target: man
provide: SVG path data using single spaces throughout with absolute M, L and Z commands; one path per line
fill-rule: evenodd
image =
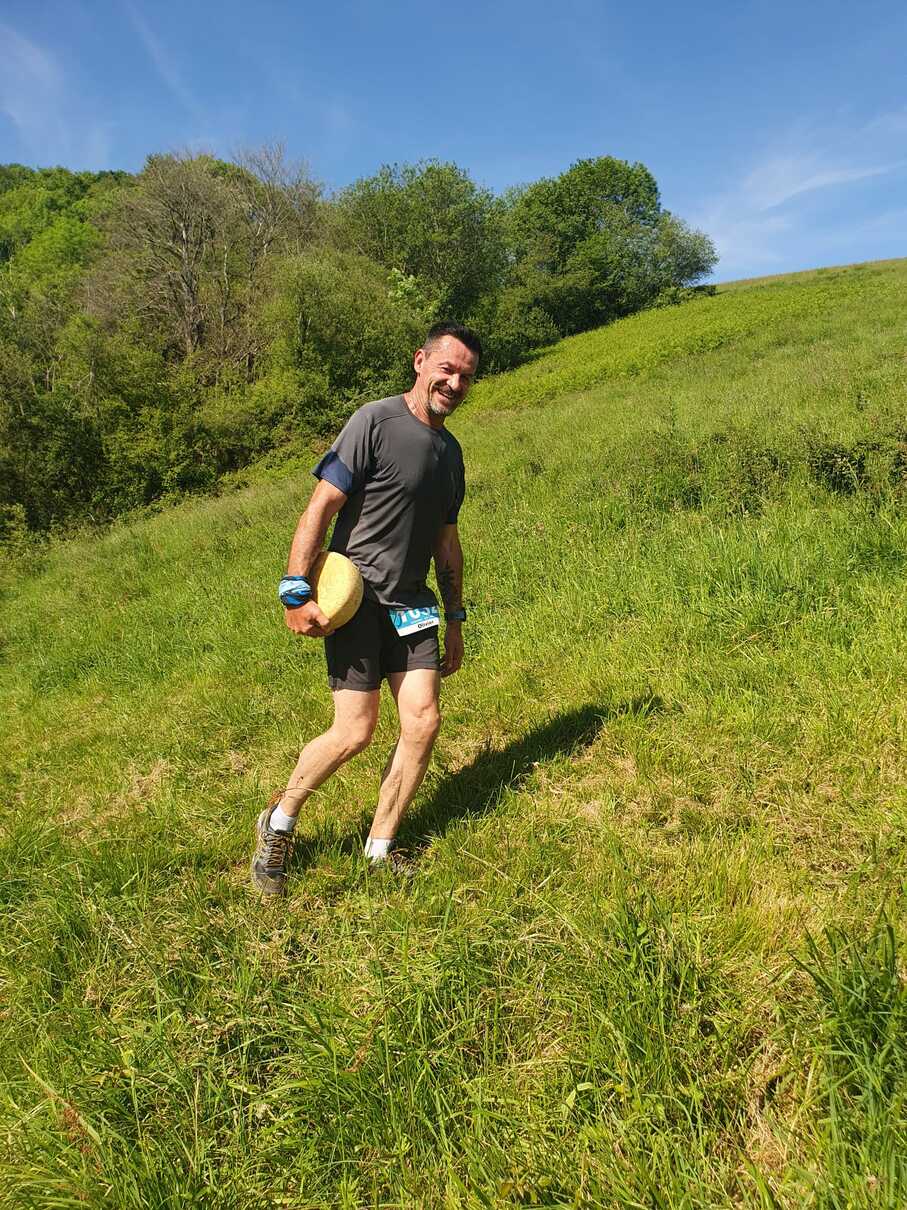
M 371 863 L 393 862 L 392 847 L 401 819 L 423 780 L 440 724 L 439 703 L 440 678 L 457 672 L 463 660 L 463 556 L 456 523 L 465 490 L 462 450 L 443 426 L 472 385 L 481 352 L 478 336 L 459 324 L 437 324 L 414 356 L 415 383 L 407 393 L 360 407 L 313 471 L 319 482 L 298 524 L 280 591 L 288 627 L 301 636 L 324 637 L 329 683 L 333 694 L 334 720 L 330 729 L 307 744 L 279 801 L 259 815 L 251 879 L 265 895 L 284 891 L 293 832 L 302 804 L 334 771 L 369 744 L 378 719 L 380 684 L 386 678 L 398 709 L 399 736 L 381 778 L 377 807 L 364 852 Z M 338 515 L 330 547 L 351 559 L 364 577 L 364 600 L 353 620 L 327 636 L 328 620 L 312 599 L 307 579 L 334 515 Z M 440 658 L 438 603 L 425 581 L 433 557 L 445 615 L 444 657 Z

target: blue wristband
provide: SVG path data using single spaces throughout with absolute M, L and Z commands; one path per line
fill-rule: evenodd
M 281 602 L 288 609 L 299 608 L 312 599 L 312 590 L 307 580 L 301 576 L 286 576 L 281 579 L 278 588 L 278 595 Z

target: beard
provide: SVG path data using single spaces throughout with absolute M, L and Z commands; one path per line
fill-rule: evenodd
M 448 398 L 436 391 L 436 382 L 430 382 L 428 389 L 426 407 L 432 415 L 443 418 L 448 416 L 456 407 L 459 402 L 459 397 Z

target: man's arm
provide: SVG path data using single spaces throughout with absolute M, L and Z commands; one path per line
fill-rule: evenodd
M 324 539 L 332 519 L 347 500 L 347 496 L 327 480 L 321 479 L 316 486 L 308 504 L 298 523 L 291 546 L 286 574 L 309 577 L 313 565 L 323 546 Z M 285 609 L 285 620 L 288 627 L 294 632 L 311 637 L 325 637 L 330 622 L 313 600 L 302 606 L 294 609 Z
M 435 545 L 434 556 L 436 577 L 445 612 L 462 609 L 463 577 L 463 555 L 456 524 L 450 524 L 442 527 Z M 452 675 L 462 666 L 464 651 L 461 622 L 446 622 L 444 653 L 441 669 L 442 676 Z

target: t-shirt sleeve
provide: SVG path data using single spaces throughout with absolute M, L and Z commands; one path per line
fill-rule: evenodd
M 455 474 L 455 487 L 454 498 L 446 518 L 446 524 L 452 525 L 457 523 L 459 513 L 465 497 L 465 471 L 462 456 L 458 456 Z
M 367 408 L 360 408 L 348 421 L 331 447 L 312 470 L 316 478 L 326 480 L 348 496 L 355 494 L 364 487 L 372 462 L 371 437 L 372 424 Z

